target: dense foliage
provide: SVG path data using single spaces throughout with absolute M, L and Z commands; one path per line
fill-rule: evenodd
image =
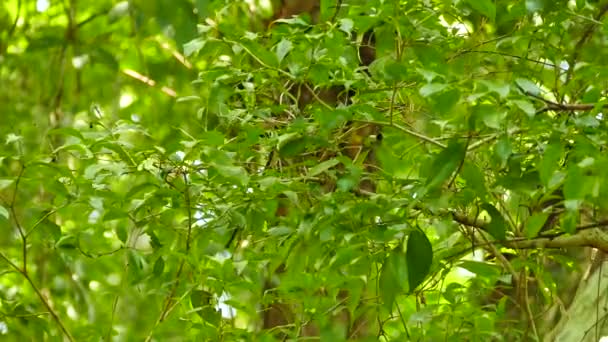
M 602 279 L 603 252 L 607 252 L 608 158 L 605 151 L 608 135 L 605 117 L 608 46 L 607 1 L 377 0 L 320 1 L 318 8 L 295 1 L 85 0 L 45 1 L 6 0 L 0 4 L 0 222 L 0 333 L 5 340 L 244 340 L 320 339 L 325 340 L 596 340 L 608 331 L 605 322 L 606 278 Z

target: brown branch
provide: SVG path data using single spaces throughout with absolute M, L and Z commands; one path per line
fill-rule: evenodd
M 608 233 L 598 227 L 608 226 L 608 221 L 600 221 L 595 223 L 578 226 L 575 234 L 571 235 L 560 234 L 549 236 L 540 236 L 532 239 L 522 238 L 518 238 L 503 240 L 494 240 L 487 243 L 499 244 L 509 248 L 520 249 L 562 248 L 573 247 L 592 247 L 608 253 Z M 452 219 L 456 222 L 466 226 L 477 228 L 483 231 L 487 231 L 486 227 L 487 222 L 467 216 L 461 213 L 452 212 Z
M 564 235 L 553 238 L 547 238 L 543 237 L 539 238 L 524 240 L 495 241 L 509 248 L 520 249 L 530 249 L 553 248 L 582 247 L 592 247 L 602 251 L 608 253 L 608 232 L 595 228 L 596 229 L 582 230 L 573 235 Z
M 588 26 L 579 40 L 576 44 L 573 52 L 568 62 L 568 68 L 566 78 L 564 85 L 568 84 L 572 78 L 575 67 L 576 60 L 577 60 L 584 44 L 589 40 L 595 31 L 597 24 L 593 23 Z M 604 5 L 596 15 L 594 18 L 594 22 L 599 22 L 602 17 L 608 12 L 608 3 L 605 3 Z
M 522 88 L 518 85 L 516 85 L 521 92 L 525 95 L 529 96 L 544 103 L 545 105 L 544 107 L 536 111 L 536 114 L 538 114 L 549 111 L 588 111 L 592 110 L 596 108 L 597 104 L 591 103 L 582 103 L 568 104 L 558 103 L 547 99 L 541 96 L 527 91 Z M 600 108 L 608 108 L 608 104 L 602 104 Z
M 553 68 L 558 68 L 563 71 L 567 71 L 568 69 L 560 67 L 560 66 L 550 63 L 525 57 L 497 51 L 483 50 L 476 50 L 468 49 L 459 52 L 452 56 L 447 59 L 448 62 L 463 55 L 473 53 L 486 54 L 497 55 L 526 61 L 534 63 Z

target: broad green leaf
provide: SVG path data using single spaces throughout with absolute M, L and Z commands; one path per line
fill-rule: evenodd
M 307 140 L 305 137 L 298 137 L 288 141 L 281 145 L 279 150 L 279 154 L 283 157 L 289 158 L 290 157 L 294 157 L 298 155 L 303 152 L 306 148 Z
M 281 236 L 288 235 L 292 233 L 294 233 L 295 230 L 293 228 L 285 226 L 278 226 L 280 227 L 275 227 L 271 228 L 268 230 L 268 234 L 272 236 Z
M 588 186 L 592 183 L 588 181 L 591 179 L 584 174 L 582 169 L 577 166 L 573 166 L 568 168 L 566 178 L 564 184 L 563 190 L 564 198 L 567 200 L 583 200 L 591 192 L 590 186 Z
M 8 211 L 4 206 L 0 205 L 0 216 L 1 216 L 8 220 L 9 218 L 9 213 Z
M 481 262 L 469 260 L 462 260 L 457 265 L 462 268 L 477 275 L 490 279 L 494 279 L 499 277 L 501 273 L 501 268 L 497 265 L 485 262 Z
M 508 136 L 509 135 L 502 135 L 498 140 L 494 148 L 494 152 L 499 159 L 501 163 L 501 165 L 505 165 L 509 157 L 511 156 L 512 152 L 512 148 L 510 140 Z
M 17 135 L 13 133 L 9 133 L 6 137 L 5 144 L 7 145 L 13 143 L 14 143 L 23 139 L 23 137 L 19 135 Z
M 339 164 L 340 162 L 336 159 L 331 159 L 326 161 L 325 161 L 318 164 L 310 168 L 309 172 L 309 176 L 313 177 L 322 173 Z
M 441 91 L 447 87 L 447 84 L 439 83 L 429 83 L 421 87 L 419 91 L 420 95 L 424 97 L 428 97 L 436 93 Z
M 393 249 L 383 264 L 379 280 L 380 290 L 380 295 L 386 308 L 391 312 L 396 297 L 400 294 L 405 292 L 409 292 L 408 285 L 409 284 L 406 257 L 404 253 L 398 249 Z
M 543 184 L 548 187 L 551 179 L 558 168 L 560 159 L 562 158 L 563 150 L 562 144 L 558 141 L 554 141 L 549 144 L 545 149 L 544 153 L 542 154 L 542 158 L 538 164 L 538 170 L 540 178 Z
M 576 0 L 576 6 L 578 10 L 582 10 L 586 4 L 586 0 Z
M 485 125 L 490 128 L 497 129 L 501 128 L 506 122 L 505 119 L 507 115 L 506 111 L 496 107 L 495 105 L 482 104 L 474 107 L 473 112 L 476 117 L 482 120 Z
M 578 210 L 576 211 L 567 210 L 565 214 L 562 215 L 561 224 L 560 226 L 563 231 L 569 234 L 574 234 L 576 233 L 576 229 L 578 222 L 579 213 Z
M 153 268 L 153 272 L 154 276 L 159 277 L 161 276 L 164 270 L 165 265 L 163 257 L 161 256 L 162 257 L 158 257 L 154 264 Z
M 0 190 L 6 189 L 14 183 L 14 179 L 0 179 Z
M 509 94 L 510 90 L 510 85 L 507 83 L 503 81 L 497 80 L 489 81 L 491 80 L 480 80 L 479 82 L 488 88 L 488 90 L 497 94 L 502 98 L 506 98 Z
M 459 103 L 460 99 L 461 93 L 457 88 L 451 88 L 441 92 L 433 97 L 433 108 L 440 114 L 448 117 L 452 114 L 451 112 L 455 105 Z
M 425 233 L 417 229 L 411 232 L 408 237 L 406 253 L 409 287 L 410 292 L 413 291 L 422 283 L 429 273 L 433 258 L 432 246 Z
M 240 44 L 258 63 L 265 67 L 269 67 L 274 68 L 278 67 L 279 61 L 276 55 L 272 53 L 269 49 L 263 46 L 256 42 L 243 40 Z
M 515 81 L 517 85 L 527 92 L 534 95 L 540 95 L 541 91 L 539 87 L 533 82 L 528 79 L 522 78 L 517 78 Z
M 543 10 L 545 3 L 546 0 L 525 0 L 525 2 L 526 8 L 529 13 L 534 13 Z
M 285 57 L 293 48 L 293 43 L 285 38 L 284 38 L 277 44 L 276 49 L 276 55 L 279 62 L 280 63 Z
M 485 16 L 492 21 L 494 21 L 496 16 L 496 7 L 493 0 L 467 0 L 467 3 L 476 11 L 480 13 Z
M 129 12 L 129 1 L 121 1 L 117 3 L 116 3 L 109 12 L 107 16 L 108 17 L 108 21 L 110 24 L 115 22 L 122 18 L 127 16 Z
M 549 215 L 545 213 L 534 213 L 530 218 L 529 216 L 525 229 L 525 235 L 529 238 L 533 238 L 537 236 L 541 229 L 544 225 Z
M 530 117 L 533 117 L 536 113 L 536 109 L 532 103 L 526 100 L 512 100 L 511 102 L 514 104 Z
M 465 156 L 466 145 L 456 140 L 454 140 L 449 143 L 447 147 L 436 156 L 431 166 L 432 175 L 427 178 L 426 186 L 430 189 L 438 187 L 451 177 L 458 168 Z
M 194 38 L 196 39 L 190 41 L 183 46 L 184 52 L 185 57 L 189 57 L 197 53 L 204 48 L 205 45 L 207 41 L 205 39 L 201 38 Z
M 70 136 L 75 137 L 82 141 L 86 140 L 85 139 L 80 131 L 70 127 L 63 127 L 59 128 L 56 128 L 49 131 L 49 135 L 55 135 Z
M 237 183 L 243 186 L 247 185 L 249 181 L 249 175 L 243 167 L 237 166 L 212 163 L 211 166 L 218 171 L 219 174 L 230 181 Z
M 353 31 L 354 23 L 352 19 L 346 18 L 344 18 L 339 20 L 339 29 L 348 34 L 349 34 Z
M 466 161 L 463 165 L 461 175 L 467 183 L 467 187 L 475 191 L 476 195 L 480 198 L 484 198 L 486 194 L 486 188 L 484 176 L 480 169 L 474 164 Z
M 487 224 L 486 229 L 495 239 L 500 240 L 505 240 L 506 236 L 507 223 L 502 215 L 493 205 L 488 203 L 485 203 L 480 206 L 484 210 L 489 214 L 491 218 L 491 222 Z
M 219 323 L 219 313 L 211 306 L 212 302 L 213 296 L 210 292 L 203 290 L 192 290 L 190 297 L 191 305 L 198 315 L 206 322 L 215 326 Z

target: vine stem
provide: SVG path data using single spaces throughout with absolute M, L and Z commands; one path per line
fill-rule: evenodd
M 175 306 L 173 302 L 179 286 L 186 260 L 182 258 L 175 276 L 175 281 L 169 293 L 164 301 L 163 308 L 158 318 L 145 340 L 147 342 L 151 341 L 155 328 L 167 318 L 169 314 Z M 184 195 L 187 211 L 187 225 L 186 250 L 186 255 L 188 255 L 191 245 L 191 240 L 193 221 L 190 192 L 190 185 L 187 173 L 185 172 L 182 174 L 185 185 L 184 191 Z
M 59 316 L 52 307 L 48 300 L 42 293 L 33 281 L 27 271 L 21 268 L 10 260 L 7 256 L 0 252 L 0 257 L 4 260 L 16 271 L 23 276 L 30 285 L 39 298 L 44 307 L 46 308 L 62 332 L 69 341 L 72 342 L 76 341 L 69 331 L 67 329 L 65 325 Z

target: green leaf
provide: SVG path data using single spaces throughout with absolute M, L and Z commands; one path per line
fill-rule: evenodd
M 546 0 L 525 0 L 525 2 L 526 8 L 529 13 L 534 13 L 543 10 L 545 5 L 544 4 Z
M 506 98 L 509 94 L 510 90 L 510 85 L 507 83 L 503 81 L 497 80 L 480 80 L 479 82 L 488 88 L 488 90 L 497 94 L 502 98 Z
M 485 197 L 486 193 L 486 188 L 484 176 L 480 169 L 474 164 L 470 162 L 465 162 L 462 169 L 461 175 L 467 183 L 467 187 L 475 191 L 476 195 L 481 198 Z
M 293 43 L 285 38 L 284 38 L 277 44 L 276 49 L 276 55 L 279 62 L 280 63 L 285 57 L 293 48 Z
M 514 104 L 530 117 L 533 117 L 536 113 L 536 109 L 532 103 L 526 100 L 512 100 L 511 102 Z
M 201 97 L 199 96 L 192 95 L 190 96 L 179 97 L 176 101 L 177 103 L 186 102 L 199 102 L 201 101 Z
M 466 145 L 456 140 L 454 140 L 449 143 L 447 147 L 436 156 L 432 164 L 431 169 L 433 175 L 427 178 L 426 186 L 430 189 L 438 187 L 445 181 L 449 179 L 458 168 L 465 155 Z
M 562 144 L 558 141 L 553 141 L 546 147 L 541 160 L 538 164 L 538 170 L 541 181 L 545 186 L 549 187 L 549 184 L 555 172 L 558 168 L 560 159 L 562 158 L 563 150 Z
M 159 257 L 158 257 L 154 264 L 153 269 L 153 274 L 157 277 L 161 276 L 164 270 L 165 265 L 164 260 L 162 256 L 161 256 Z
M 458 267 L 465 269 L 468 271 L 487 279 L 494 279 L 499 277 L 501 273 L 501 269 L 498 265 L 488 263 L 469 260 L 463 260 L 458 263 Z
M 467 0 L 467 3 L 476 11 L 480 13 L 485 16 L 492 21 L 495 21 L 496 13 L 496 7 L 493 2 L 492 0 Z
M 211 166 L 216 169 L 219 174 L 230 181 L 235 182 L 243 186 L 247 185 L 249 181 L 249 175 L 243 167 L 237 166 L 212 163 Z
M 7 188 L 13 184 L 14 180 L 15 179 L 0 179 L 0 190 L 3 190 Z
M 502 135 L 498 140 L 494 148 L 494 152 L 500 161 L 502 166 L 504 166 L 511 155 L 512 153 L 512 148 L 510 140 L 508 136 L 509 135 Z
M 9 218 L 9 213 L 8 211 L 4 206 L 0 205 L 0 216 L 1 216 L 8 220 Z
M 184 57 L 189 57 L 197 53 L 204 48 L 205 44 L 206 44 L 207 40 L 202 38 L 197 38 L 188 42 L 183 45 L 184 53 Z
M 253 41 L 241 41 L 240 45 L 251 55 L 253 56 L 256 61 L 266 67 L 276 68 L 279 64 L 279 60 L 278 60 L 276 55 L 271 52 L 266 48 L 258 43 Z
M 576 0 L 576 6 L 578 10 L 582 10 L 585 6 L 586 4 L 586 0 Z
M 305 137 L 297 137 L 287 141 L 280 146 L 279 152 L 280 156 L 285 158 L 294 157 L 298 155 L 303 152 L 306 148 L 306 144 L 307 140 Z
M 498 240 L 505 240 L 506 234 L 507 223 L 501 213 L 492 205 L 488 203 L 485 203 L 480 206 L 484 210 L 489 214 L 491 218 L 491 222 L 487 224 L 486 228 L 488 233 Z
M 73 128 L 69 127 L 63 127 L 59 128 L 55 128 L 49 131 L 48 135 L 53 135 L 70 136 L 75 137 L 82 141 L 86 140 L 85 139 L 81 133 L 81 132 Z
M 190 295 L 191 305 L 198 315 L 202 318 L 204 322 L 208 323 L 214 326 L 218 326 L 219 322 L 221 318 L 221 314 L 211 305 L 212 303 L 213 296 L 210 292 L 202 290 L 193 290 Z
M 544 225 L 549 215 L 545 213 L 534 213 L 530 218 L 529 216 L 525 229 L 525 234 L 527 238 L 533 238 L 537 236 L 541 229 Z
M 6 140 L 5 144 L 8 145 L 12 143 L 14 143 L 23 139 L 22 136 L 14 134 L 15 133 L 10 133 L 6 135 Z
M 584 200 L 590 191 L 589 182 L 588 183 L 589 178 L 585 176 L 582 169 L 575 165 L 568 169 L 563 189 L 564 198 L 567 200 Z
M 421 96 L 426 97 L 432 96 L 431 95 L 441 91 L 447 87 L 447 84 L 439 83 L 429 83 L 420 88 L 419 92 Z
M 339 164 L 340 163 L 337 159 L 333 158 L 335 159 L 330 159 L 326 161 L 320 163 L 310 168 L 309 172 L 309 176 L 313 177 L 322 173 Z
M 354 23 L 352 19 L 347 18 L 343 18 L 339 20 L 339 29 L 344 32 L 348 34 L 349 34 L 353 31 Z
M 497 129 L 501 128 L 506 122 L 505 119 L 508 113 L 504 110 L 502 110 L 495 105 L 482 104 L 474 107 L 473 109 L 473 113 L 475 117 L 481 119 L 486 126 L 490 128 Z
M 410 233 L 407 243 L 406 255 L 409 286 L 410 292 L 414 291 L 418 285 L 422 283 L 428 274 L 432 265 L 433 253 L 431 244 L 426 235 L 421 230 L 417 229 Z
M 409 289 L 405 288 L 409 285 L 408 278 L 408 272 L 407 268 L 406 257 L 398 247 L 390 252 L 389 256 L 386 258 L 382 268 L 379 280 L 380 291 L 380 295 L 386 308 L 391 311 L 396 297 L 403 292 L 409 292 Z
M 578 221 L 579 213 L 578 211 L 567 210 L 565 214 L 562 215 L 561 225 L 560 226 L 563 231 L 569 234 L 575 234 Z
M 541 91 L 539 87 L 533 82 L 527 79 L 523 78 L 517 78 L 515 81 L 518 86 L 524 90 L 524 91 L 533 95 L 540 95 Z
M 274 227 L 269 229 L 268 232 L 269 235 L 274 236 L 282 236 L 291 234 L 295 231 L 293 228 L 285 226 L 277 226 L 279 227 Z

